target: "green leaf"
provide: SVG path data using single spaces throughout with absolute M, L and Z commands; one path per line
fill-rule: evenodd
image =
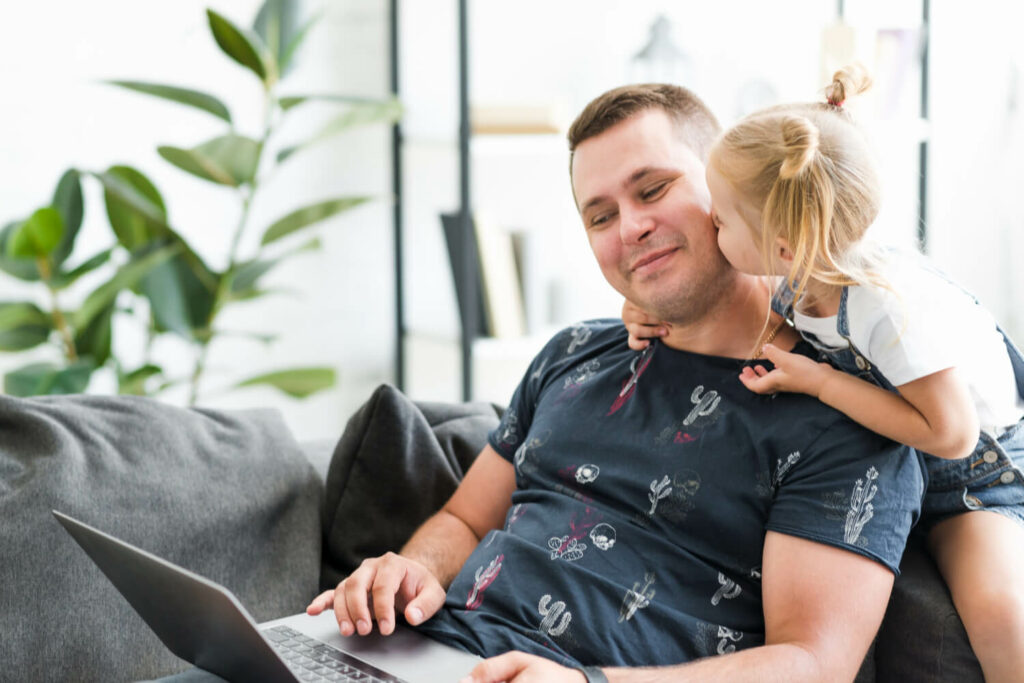
M 215 138 L 191 150 L 168 146 L 160 146 L 157 151 L 163 158 L 179 168 L 196 176 L 216 183 L 235 187 L 253 181 L 258 165 L 261 148 L 260 142 L 247 137 L 231 134 Z
M 270 345 L 279 339 L 280 335 L 274 334 L 239 331 L 231 331 L 219 330 L 214 336 L 221 338 L 229 338 L 244 339 L 258 342 L 265 345 Z
M 290 71 L 294 55 L 305 39 L 313 25 L 319 21 L 320 15 L 318 14 L 312 17 L 294 34 L 289 42 L 285 47 L 283 54 L 278 59 L 280 71 L 282 75 Z
M 258 13 L 254 22 L 253 29 L 262 40 L 268 50 L 278 64 L 282 76 L 288 71 L 285 61 L 291 42 L 299 29 L 298 24 L 298 3 L 293 0 L 265 0 Z
M 156 190 L 142 174 L 128 167 L 117 166 L 103 173 L 93 174 L 104 186 L 105 194 L 115 199 L 114 203 L 108 200 L 108 215 L 121 244 L 130 250 L 145 246 L 150 246 L 159 238 L 159 245 L 173 244 L 180 250 L 182 257 L 197 278 L 209 292 L 217 291 L 218 280 L 186 241 L 169 226 L 162 200 Z M 123 221 L 119 227 L 115 227 L 115 219 L 110 210 L 111 205 L 126 211 L 117 217 Z
M 90 358 L 94 367 L 99 367 L 105 364 L 111 355 L 112 341 L 112 322 L 116 305 L 112 303 L 95 315 L 85 328 L 77 330 L 74 336 L 74 346 L 80 358 Z
M 28 350 L 44 343 L 49 339 L 50 329 L 36 326 L 26 326 L 0 332 L 0 351 L 8 352 Z
M 63 368 L 50 363 L 36 363 L 25 366 L 9 373 L 4 378 L 4 392 L 10 395 L 22 397 L 42 395 L 69 394 L 81 393 L 86 390 L 94 368 L 90 363 L 82 361 Z
M 334 368 L 322 367 L 311 367 L 279 371 L 261 375 L 251 378 L 237 384 L 236 388 L 260 385 L 269 385 L 295 398 L 304 398 L 312 394 L 333 387 L 336 381 L 336 374 Z
M 84 213 L 84 203 L 79 172 L 74 169 L 68 169 L 61 177 L 56 188 L 52 202 L 52 206 L 59 211 L 63 220 L 64 228 L 60 244 L 56 248 L 51 256 L 52 262 L 55 269 L 60 267 L 70 255 L 73 250 L 75 241 L 81 227 Z
M 266 229 L 261 241 L 261 245 L 266 245 L 319 221 L 360 205 L 370 200 L 370 197 L 347 197 L 320 202 L 292 212 L 277 221 Z
M 197 332 L 206 328 L 215 302 L 215 294 L 219 285 L 209 288 L 189 265 L 185 256 L 181 255 L 158 265 L 142 279 L 139 290 L 149 300 L 152 316 L 158 331 L 169 330 L 186 339 L 197 339 Z M 209 273 L 216 283 L 219 276 Z
M 272 83 L 271 74 L 266 61 L 265 49 L 259 37 L 249 32 L 244 32 L 227 19 L 211 9 L 207 9 L 208 22 L 214 38 L 218 45 L 230 58 L 254 72 L 268 88 Z
M 41 278 L 35 259 L 25 259 L 8 256 L 12 238 L 19 232 L 23 222 L 14 222 L 6 225 L 0 232 L 0 269 L 9 274 L 23 281 L 38 282 Z
M 0 302 L 0 351 L 22 351 L 46 342 L 52 329 L 52 318 L 33 303 L 25 302 Z
M 149 242 L 167 228 L 167 214 L 164 202 L 159 192 L 150 180 L 138 170 L 127 166 L 112 166 L 103 173 L 95 174 L 104 188 L 104 197 L 108 219 L 112 229 L 120 244 L 129 250 L 133 250 Z
M 145 275 L 155 267 L 171 258 L 178 250 L 174 247 L 165 247 L 137 259 L 133 259 L 124 265 L 105 283 L 92 292 L 86 299 L 79 310 L 72 315 L 72 326 L 77 330 L 86 329 L 94 318 L 115 302 L 117 296 L 122 290 L 134 288 Z
M 298 253 L 318 250 L 323 246 L 320 238 L 314 238 L 302 246 L 270 259 L 255 259 L 239 264 L 234 273 L 231 284 L 231 295 L 241 295 L 245 293 L 255 293 L 255 286 L 260 278 L 283 261 Z
M 278 104 L 286 111 L 294 107 L 310 101 L 354 105 L 368 105 L 379 104 L 389 101 L 378 98 L 338 94 L 308 94 L 306 95 L 287 96 L 279 99 Z
M 106 83 L 199 109 L 214 115 L 230 124 L 232 120 L 228 108 L 217 98 L 206 93 L 174 86 L 136 81 L 108 80 Z
M 56 289 L 62 289 L 68 287 L 80 278 L 107 263 L 113 252 L 112 248 L 103 251 L 88 259 L 70 271 L 55 273 L 52 283 Z
M 163 369 L 157 365 L 147 364 L 131 372 L 119 376 L 119 394 L 126 395 L 136 395 L 141 396 L 148 395 L 145 385 L 150 378 L 159 376 L 163 374 Z
M 46 207 L 37 210 L 14 232 L 6 246 L 8 255 L 14 258 L 45 258 L 58 246 L 63 235 L 63 220 L 59 211 L 51 207 Z
M 359 102 L 353 102 L 350 107 L 329 122 L 310 138 L 301 144 L 285 148 L 279 151 L 277 155 L 277 161 L 282 162 L 295 153 L 329 138 L 358 126 L 384 122 L 393 122 L 401 118 L 402 108 L 397 99 L 389 100 L 370 100 Z

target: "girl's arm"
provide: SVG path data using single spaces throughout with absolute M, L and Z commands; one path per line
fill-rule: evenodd
M 967 386 L 955 368 L 948 368 L 896 387 L 899 396 L 868 382 L 801 355 L 783 351 L 772 345 L 765 345 L 764 356 L 776 366 L 770 371 L 761 366 L 745 366 L 739 378 L 748 389 L 757 393 L 771 393 L 779 391 L 805 393 L 838 410 L 868 429 L 923 452 L 947 459 L 961 458 L 970 454 L 977 442 L 980 429 L 976 411 Z

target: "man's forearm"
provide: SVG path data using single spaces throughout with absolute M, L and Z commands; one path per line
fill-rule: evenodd
M 608 668 L 602 669 L 611 683 L 692 683 L 718 681 L 729 681 L 733 683 L 815 683 L 825 680 L 843 680 L 845 672 L 827 671 L 810 650 L 794 644 L 778 644 L 764 646 L 722 656 L 710 657 L 691 663 L 678 666 L 653 668 Z M 844 678 L 852 680 L 856 672 L 852 672 Z
M 446 590 L 478 543 L 479 540 L 469 526 L 456 516 L 442 509 L 423 524 L 403 547 L 400 554 L 425 566 L 437 579 Z

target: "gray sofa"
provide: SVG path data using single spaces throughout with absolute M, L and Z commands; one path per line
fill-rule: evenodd
M 229 412 L 178 409 L 147 399 L 94 397 L 19 399 L 0 396 L 0 657 L 0 681 L 113 681 L 147 679 L 178 671 L 187 665 L 170 655 L 49 513 L 59 509 L 228 586 L 259 622 L 299 611 L 321 587 L 332 586 L 364 557 L 397 548 L 425 517 L 447 500 L 501 414 L 492 404 L 413 403 L 392 387 L 383 384 L 353 416 L 339 442 L 298 443 L 273 411 Z M 949 597 L 930 560 L 918 545 L 909 547 L 885 622 L 857 681 L 982 681 L 981 675 Z M 907 657 L 915 643 L 934 643 L 925 662 Z

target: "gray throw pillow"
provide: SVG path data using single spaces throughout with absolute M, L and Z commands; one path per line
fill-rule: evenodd
M 302 610 L 316 591 L 320 557 L 319 507 L 323 498 L 319 480 L 279 416 L 272 411 L 234 412 L 181 409 L 143 398 L 77 396 L 25 399 L 0 396 L 0 603 L 0 681 L 105 681 L 149 678 L 180 670 L 185 664 L 171 655 L 50 513 L 59 510 L 229 587 L 259 622 Z
M 500 409 L 488 403 L 414 403 L 395 388 L 387 384 L 379 386 L 370 398 L 350 419 L 334 453 L 327 475 L 323 524 L 324 534 L 324 559 L 321 588 L 332 588 L 367 558 L 398 550 L 418 526 L 446 502 L 486 442 L 487 435 L 500 421 Z

